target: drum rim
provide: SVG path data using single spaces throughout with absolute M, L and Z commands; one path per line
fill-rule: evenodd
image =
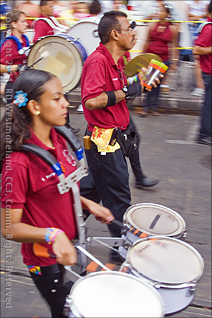
M 132 219 L 130 221 L 128 217 L 132 215 L 134 206 L 135 207 L 155 207 L 162 208 L 167 212 L 174 216 L 180 221 L 178 229 L 173 232 L 169 235 L 167 234 L 168 237 L 172 236 L 175 237 L 179 237 L 183 236 L 183 233 L 186 233 L 186 225 L 185 221 L 181 215 L 177 212 L 165 206 L 153 203 L 138 203 L 129 207 L 125 212 L 123 218 L 123 222 L 124 224 L 132 226 L 140 231 L 152 236 L 154 235 L 153 233 L 143 228 L 139 227 L 134 223 Z M 165 236 L 165 234 L 155 234 L 156 237 L 156 235 L 159 236 Z
M 67 30 L 67 32 L 75 26 L 82 23 L 91 23 L 99 25 L 100 19 L 100 17 L 98 22 L 96 22 L 94 21 L 99 19 L 95 17 L 88 17 L 84 19 L 81 19 L 78 21 Z M 90 19 L 90 21 L 89 18 L 94 18 L 92 19 L 94 20 Z M 85 19 L 89 19 L 87 20 Z
M 130 246 L 126 256 L 126 262 L 130 265 L 133 270 L 143 277 L 149 281 L 151 281 L 153 285 L 156 285 L 161 287 L 172 288 L 183 288 L 192 286 L 203 276 L 204 270 L 204 261 L 201 255 L 194 247 L 187 243 L 183 241 L 178 239 L 165 236 L 153 236 L 142 239 L 135 241 L 132 246 Z M 192 280 L 180 283 L 170 283 L 159 281 L 154 280 L 140 273 L 134 268 L 131 260 L 129 254 L 135 245 L 142 243 L 149 240 L 153 240 L 155 239 L 159 239 L 159 240 L 163 239 L 177 242 L 177 243 L 185 246 L 194 252 L 194 253 L 197 257 L 200 263 L 200 271 L 199 275 Z
M 27 60 L 27 65 L 28 67 L 28 62 L 30 58 L 31 53 L 32 55 L 32 50 L 41 40 L 49 38 L 56 38 L 60 37 L 67 41 L 68 41 L 65 37 L 66 35 L 72 37 L 72 38 L 74 37 L 68 34 L 53 34 L 55 35 L 50 35 L 41 37 L 34 42 L 30 50 Z M 87 56 L 87 53 L 83 45 L 76 39 L 74 42 L 72 42 L 73 45 L 78 52 L 81 58 L 82 66 L 83 69 L 83 65 L 87 57 L 86 57 L 83 62 L 83 58 L 82 54 L 74 44 L 75 43 L 79 44 L 84 50 Z M 67 85 L 64 87 L 63 88 L 65 94 L 67 94 L 69 93 L 77 87 L 79 86 L 81 79 L 82 71 L 80 77 L 80 78 L 78 82 L 73 88 L 66 90 L 65 88 Z M 68 86 L 70 86 L 69 84 Z
M 165 313 L 165 304 L 163 299 L 159 292 L 150 284 L 144 279 L 143 278 L 139 278 L 135 276 L 130 275 L 126 273 L 114 271 L 109 270 L 111 271 L 102 271 L 98 272 L 90 273 L 85 276 L 78 279 L 71 288 L 69 295 L 67 297 L 70 301 L 71 299 L 71 306 L 74 307 L 74 311 L 80 315 L 79 317 L 83 317 L 82 313 L 77 309 L 73 301 L 73 293 L 77 286 L 83 281 L 90 278 L 91 277 L 105 275 L 103 276 L 112 275 L 116 275 L 121 276 L 128 277 L 132 278 L 140 283 L 142 283 L 148 288 L 150 289 L 155 296 L 161 305 L 161 317 L 164 317 Z

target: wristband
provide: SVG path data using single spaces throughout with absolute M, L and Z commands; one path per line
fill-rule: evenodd
M 50 244 L 54 243 L 57 238 L 62 235 L 65 234 L 62 230 L 55 228 L 47 228 L 47 231 L 45 237 L 45 241 L 49 244 Z
M 6 65 L 6 67 L 5 67 L 7 72 L 10 73 L 11 73 L 12 65 Z
M 104 92 L 107 94 L 108 98 L 107 104 L 106 107 L 110 106 L 114 106 L 116 103 L 116 96 L 114 91 L 106 91 L 108 92 Z

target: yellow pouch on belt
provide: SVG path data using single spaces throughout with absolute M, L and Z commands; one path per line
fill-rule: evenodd
M 121 147 L 119 145 L 117 142 L 113 145 L 115 146 L 109 145 L 112 135 L 114 129 L 113 128 L 109 129 L 100 128 L 96 126 L 94 126 L 93 131 L 91 136 L 91 140 L 95 143 L 97 147 L 99 152 L 114 152 Z

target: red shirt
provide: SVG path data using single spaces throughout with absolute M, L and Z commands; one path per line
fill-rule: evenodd
M 92 126 L 97 126 L 101 128 L 110 128 L 119 127 L 124 129 L 128 126 L 129 122 L 129 111 L 126 104 L 125 99 L 113 106 L 107 107 L 101 109 L 89 110 L 86 108 L 84 104 L 86 100 L 97 97 L 102 93 L 106 91 L 116 91 L 122 89 L 126 84 L 126 80 L 121 63 L 116 64 L 112 56 L 108 50 L 104 45 L 100 43 L 99 47 L 86 59 L 83 69 L 81 81 L 81 89 L 82 103 L 84 111 L 84 116 L 88 123 L 88 128 L 92 131 Z
M 196 41 L 195 40 L 195 45 L 198 46 L 204 47 L 208 47 L 212 46 L 212 24 L 209 24 L 204 26 Z M 206 55 L 199 55 L 199 59 L 201 68 L 205 73 L 212 75 L 212 54 L 208 54 Z M 208 22 L 212 22 L 212 19 L 208 17 Z
M 0 64 L 7 65 L 15 65 L 22 64 L 20 65 L 26 64 L 27 58 L 25 54 L 21 55 L 18 52 L 18 48 L 17 43 L 13 40 L 6 40 L 3 44 L 1 48 L 0 55 Z M 12 72 L 10 75 L 10 76 L 9 80 L 14 83 L 19 74 L 18 72 Z M 27 44 L 25 39 L 23 36 L 23 40 L 22 47 L 27 47 Z
M 54 29 L 45 21 L 41 19 L 37 21 L 36 22 L 34 26 L 35 31 L 35 35 L 33 41 L 34 42 L 38 40 L 41 37 L 50 35 L 54 35 Z M 51 18 L 46 18 L 45 16 L 41 15 L 40 18 L 44 18 L 49 19 L 54 25 L 54 23 Z
M 51 168 L 41 159 L 31 153 L 17 152 L 13 152 L 4 162 L 2 173 L 2 183 L 1 206 L 7 209 L 23 209 L 23 213 L 21 222 L 37 227 L 42 228 L 52 227 L 59 228 L 64 231 L 71 241 L 76 235 L 76 228 L 73 209 L 73 200 L 71 191 L 67 193 L 60 194 L 57 188 L 59 182 L 58 178 Z M 76 163 L 73 155 L 67 149 L 65 140 L 52 129 L 51 136 L 55 149 L 48 148 L 39 140 L 32 131 L 32 137 L 27 141 L 39 146 L 48 151 L 57 158 L 58 162 L 61 162 L 65 170 L 65 177 L 76 170 Z M 22 243 L 23 262 L 28 265 L 45 266 L 56 263 L 56 260 L 52 258 L 44 258 L 35 256 L 32 249 L 33 244 L 26 243 Z M 43 244 L 50 247 L 50 244 Z
M 172 38 L 172 33 L 169 27 L 170 23 L 166 23 L 166 27 L 163 33 L 158 31 L 159 23 L 157 23 L 155 29 L 153 29 L 150 33 L 150 42 L 147 49 L 147 53 L 152 53 L 156 54 L 160 57 L 161 57 L 163 61 L 168 61 L 169 59 L 169 43 L 171 42 Z

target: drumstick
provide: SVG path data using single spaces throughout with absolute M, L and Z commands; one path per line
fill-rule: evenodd
M 48 248 L 40 244 L 36 243 L 34 243 L 33 246 L 33 251 L 36 256 L 41 257 L 45 257 L 50 258 L 48 257 L 56 258 L 56 255 L 51 252 Z M 80 246 L 75 246 L 76 248 L 87 256 L 96 263 L 107 271 L 112 271 L 102 263 L 95 257 Z
M 107 271 L 112 271 L 102 263 L 95 257 L 83 248 L 80 246 L 76 246 L 76 248 L 82 252 L 92 260 L 100 266 Z
M 44 51 L 40 56 L 40 58 L 32 64 L 29 66 L 28 65 L 28 69 L 31 68 L 36 64 L 43 59 L 49 58 L 47 57 L 51 54 L 47 51 Z

